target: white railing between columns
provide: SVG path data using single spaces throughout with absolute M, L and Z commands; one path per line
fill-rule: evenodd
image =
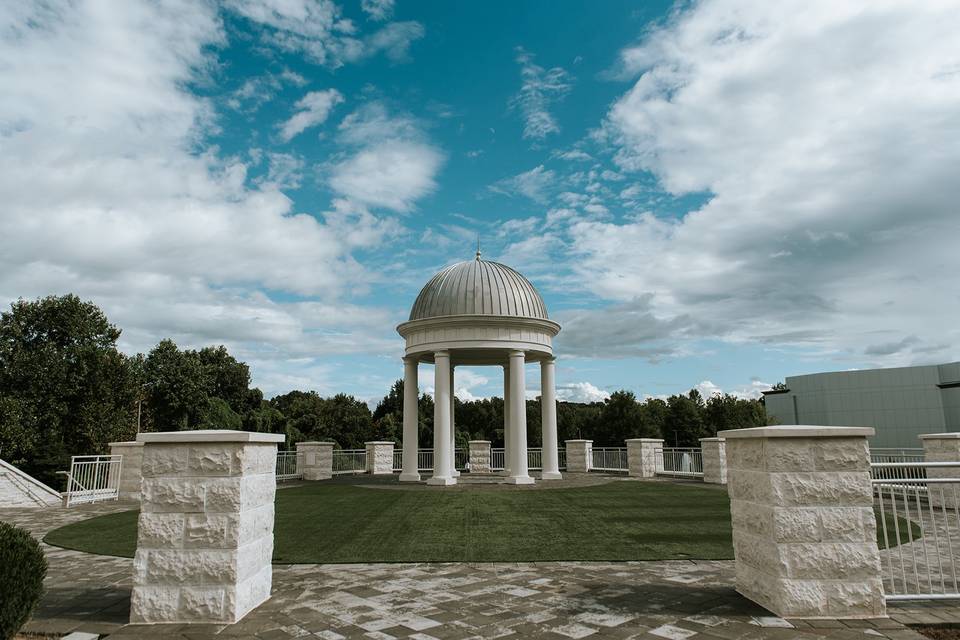
M 276 477 L 277 481 L 281 481 L 297 479 L 302 479 L 303 475 L 302 460 L 302 453 L 293 450 L 288 451 L 278 451 L 277 455 L 276 472 Z
M 703 468 L 702 449 L 698 448 L 664 448 L 655 451 L 656 461 L 656 475 L 699 478 L 703 478 Z
M 528 448 L 528 470 L 542 470 L 542 448 Z
M 491 448 L 491 461 L 490 465 L 491 471 L 503 471 L 505 468 L 505 448 Z
M 925 457 L 923 448 L 870 448 L 871 463 L 911 462 L 923 462 Z
M 912 600 L 960 599 L 960 583 L 958 577 L 960 546 L 960 462 L 877 462 L 870 464 L 884 587 L 887 601 Z
M 593 447 L 589 458 L 590 464 L 590 471 L 627 472 L 629 468 L 627 452 L 627 448 L 617 448 Z
M 366 472 L 366 449 L 355 449 L 351 450 L 339 449 L 332 452 L 332 475 L 351 474 L 361 474 Z
M 566 451 L 565 447 L 558 447 L 558 470 L 566 470 Z
M 122 455 L 88 455 L 86 456 L 72 456 L 70 472 L 57 472 L 67 477 L 67 485 L 66 490 L 63 494 L 64 506 L 68 507 L 76 504 L 80 504 L 119 499 L 119 485 L 122 462 Z

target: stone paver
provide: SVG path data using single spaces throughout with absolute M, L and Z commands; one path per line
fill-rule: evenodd
M 960 621 L 960 608 L 928 603 L 891 607 L 891 619 L 859 621 L 813 620 L 782 620 L 734 592 L 732 561 L 682 561 L 603 563 L 368 564 L 342 565 L 275 565 L 273 597 L 235 625 L 127 625 L 133 560 L 92 555 L 43 545 L 51 564 L 46 583 L 48 591 L 26 631 L 65 633 L 76 630 L 110 634 L 110 638 L 182 638 L 241 637 L 271 639 L 304 638 L 412 638 L 421 640 L 478 638 L 611 639 L 681 640 L 834 638 L 839 639 L 922 638 L 903 624 Z M 133 508 L 133 504 L 114 503 L 65 509 L 0 511 L 0 518 L 25 526 L 38 536 L 65 523 L 112 511 Z

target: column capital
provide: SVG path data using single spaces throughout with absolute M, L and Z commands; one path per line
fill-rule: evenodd
M 555 356 L 551 356 L 542 360 L 541 361 L 541 365 L 552 365 L 556 363 L 557 358 Z
M 403 358 L 402 356 L 402 361 L 406 364 L 419 364 L 419 358 L 416 356 L 404 356 Z
M 441 350 L 442 351 L 438 351 L 434 352 L 434 358 L 447 358 L 451 357 L 449 351 Z
M 510 350 L 508 353 L 508 357 L 512 359 L 513 358 L 525 358 L 525 351 L 519 350 Z

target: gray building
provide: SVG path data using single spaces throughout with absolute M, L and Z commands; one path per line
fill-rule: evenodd
M 786 377 L 786 390 L 769 391 L 764 394 L 767 411 L 781 424 L 791 424 L 867 426 L 876 428 L 876 435 L 871 442 L 872 447 L 918 448 L 922 446 L 917 436 L 923 433 L 960 431 L 960 361 L 949 364 L 823 373 Z

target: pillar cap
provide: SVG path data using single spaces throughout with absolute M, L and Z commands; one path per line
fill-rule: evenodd
M 301 441 L 294 444 L 299 445 L 320 445 L 335 446 L 335 443 L 331 441 Z
M 142 446 L 143 442 L 138 441 L 134 440 L 135 441 L 126 441 L 110 442 L 108 446 L 119 446 L 123 445 L 128 446 Z
M 578 439 L 573 439 L 569 440 L 565 440 L 566 443 L 572 443 L 570 442 L 577 443 L 583 442 L 588 443 L 592 443 L 593 441 L 594 440 Z
M 625 440 L 626 443 L 634 442 L 647 443 L 663 443 L 665 439 L 657 438 L 634 438 Z
M 363 444 L 367 445 L 394 445 L 396 444 L 392 441 L 368 441 Z
M 921 440 L 926 439 L 960 439 L 960 432 L 946 432 L 942 433 L 935 433 L 917 435 Z
M 283 442 L 286 438 L 285 434 L 280 434 L 227 430 L 194 430 L 190 431 L 139 433 L 137 437 L 138 441 L 144 443 L 180 443 L 203 442 L 238 442 L 261 443 L 274 443 Z
M 723 437 L 709 437 L 707 438 L 700 438 L 699 441 L 702 442 L 723 442 L 727 439 Z
M 488 440 L 469 440 L 468 443 L 471 444 L 489 444 L 492 442 Z
M 830 437 L 871 437 L 875 435 L 875 430 L 871 427 L 839 426 L 795 425 L 770 426 L 720 431 L 717 436 L 728 439 L 745 438 L 807 438 Z

